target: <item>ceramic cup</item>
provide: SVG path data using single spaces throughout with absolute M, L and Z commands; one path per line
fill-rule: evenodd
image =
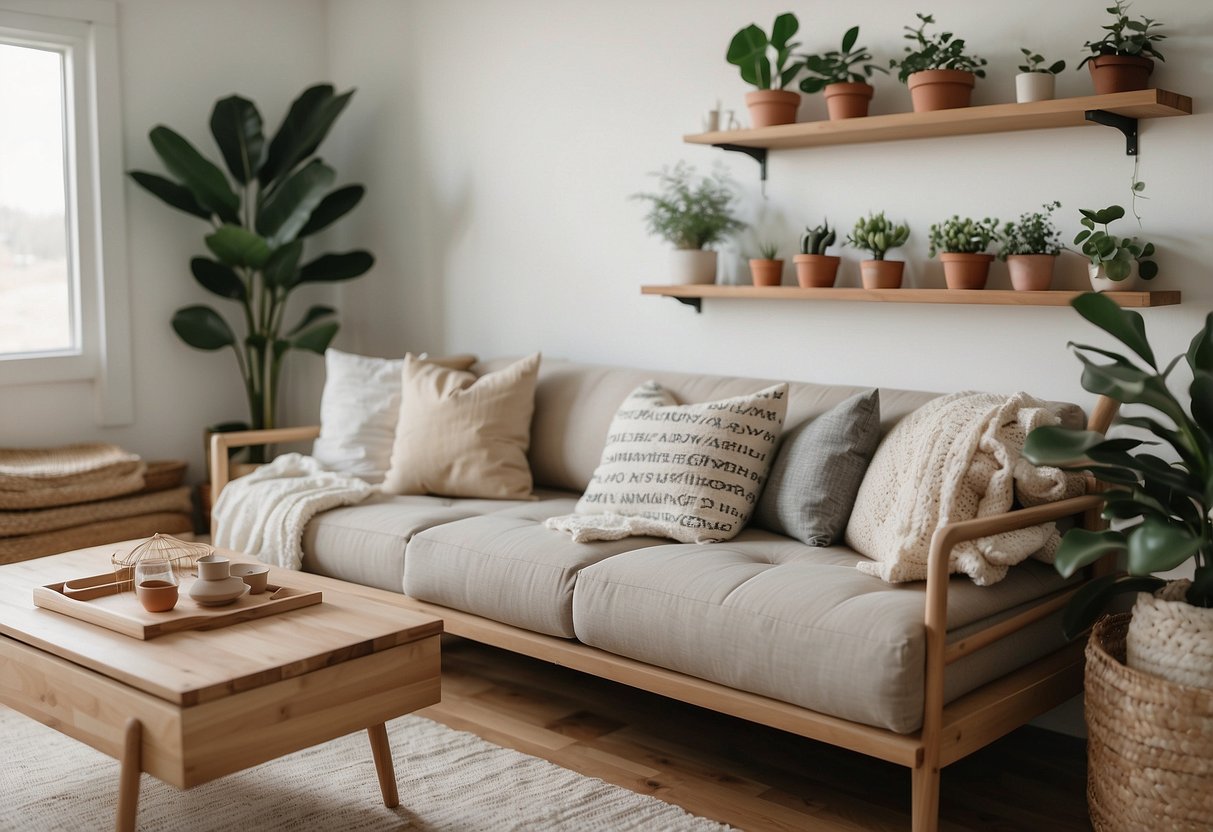
M 250 594 L 261 594 L 267 589 L 269 567 L 263 564 L 243 563 L 235 563 L 230 566 L 230 576 L 241 578 L 250 588 Z
M 178 601 L 179 593 L 179 585 L 160 580 L 145 580 L 136 585 L 136 594 L 144 609 L 150 612 L 166 612 L 173 609 Z
M 230 576 L 230 561 L 224 556 L 212 554 L 199 558 L 196 562 L 199 579 L 206 581 L 214 581 L 226 579 Z

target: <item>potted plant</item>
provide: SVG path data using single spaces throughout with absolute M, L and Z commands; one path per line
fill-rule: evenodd
M 1155 252 L 1155 246 L 1149 242 L 1139 242 L 1136 237 L 1121 238 L 1109 233 L 1108 228 L 1111 223 L 1124 217 L 1125 209 L 1117 204 L 1100 210 L 1080 209 L 1084 230 L 1079 232 L 1074 239 L 1074 245 L 1081 245 L 1081 252 L 1088 257 L 1088 272 L 1092 287 L 1097 292 L 1119 290 L 1133 290 L 1137 284 L 1135 276 L 1147 281 L 1153 279 L 1158 273 L 1158 266 L 1151 258 Z
M 792 13 L 784 13 L 775 18 L 770 37 L 754 23 L 735 33 L 726 53 L 727 61 L 738 66 L 743 80 L 758 89 L 745 94 L 753 128 L 795 123 L 800 100 L 799 94 L 785 89 L 803 69 L 803 60 L 793 58 L 792 52 L 801 44 L 789 42 L 799 28 L 797 18 Z M 775 61 L 772 67 L 772 52 Z
M 1042 211 L 1023 213 L 1016 222 L 1007 222 L 998 232 L 999 251 L 997 257 L 1007 262 L 1013 289 L 1020 291 L 1044 291 L 1050 288 L 1056 258 L 1061 253 L 1060 233 L 1051 220 L 1052 213 L 1061 206 L 1059 201 L 1043 204 Z
M 977 56 L 965 54 L 965 41 L 946 32 L 929 37 L 924 33 L 927 26 L 935 23 L 933 16 L 918 13 L 920 23 L 917 29 L 907 26 L 905 38 L 914 45 L 905 47 L 905 54 L 900 60 L 895 58 L 890 61 L 890 68 L 898 68 L 898 79 L 910 89 L 914 112 L 921 112 L 969 106 L 976 78 L 984 78 L 987 61 Z
M 283 359 L 293 349 L 323 354 L 339 328 L 333 307 L 313 305 L 291 326 L 284 321 L 288 298 L 295 289 L 307 283 L 327 283 L 355 278 L 370 270 L 375 258 L 365 250 L 323 255 L 303 261 L 305 240 L 342 217 L 357 205 L 366 190 L 360 184 L 333 188 L 336 172 L 313 155 L 354 92 L 336 94 L 332 85 L 322 84 L 306 89 L 292 104 L 280 127 L 270 141 L 263 134 L 261 117 L 254 103 L 236 95 L 215 103 L 209 126 L 232 179 L 171 128 L 157 125 L 149 133 L 151 143 L 173 179 L 142 171 L 130 171 L 131 179 L 170 206 L 207 221 L 212 227 L 203 240 L 212 257 L 193 257 L 189 268 L 202 289 L 239 305 L 247 333 L 241 338 L 218 312 L 204 304 L 185 306 L 174 313 L 171 324 L 178 336 L 191 347 L 212 352 L 230 347 L 235 353 L 250 410 L 250 426 L 256 430 L 277 425 L 277 395 Z M 254 449 L 252 462 L 261 462 L 259 449 Z
M 658 177 L 661 192 L 634 194 L 631 198 L 648 202 L 650 206 L 645 218 L 648 231 L 674 245 L 671 257 L 671 281 L 677 284 L 710 284 L 716 282 L 717 266 L 717 252 L 708 248 L 745 226 L 733 214 L 735 196 L 730 182 L 719 167 L 709 177 L 699 177 L 693 166 L 681 161 L 671 169 L 667 167 L 650 175 Z
M 804 66 L 808 77 L 801 81 L 800 87 L 803 93 L 814 94 L 823 91 L 830 120 L 867 116 L 870 102 L 874 94 L 874 88 L 866 81 L 876 72 L 888 73 L 884 68 L 871 63 L 872 57 L 865 46 L 855 47 L 860 28 L 856 26 L 848 30 L 843 37 L 840 50 L 827 52 L 821 55 L 809 55 L 804 58 Z
M 754 286 L 780 286 L 782 281 L 783 259 L 778 259 L 778 246 L 771 242 L 763 242 L 758 243 L 758 256 L 749 260 Z
M 1020 48 L 1026 62 L 1018 66 L 1019 73 L 1016 77 L 1016 99 L 1019 104 L 1053 99 L 1055 95 L 1055 76 L 1066 68 L 1065 60 L 1058 60 L 1047 66 L 1043 57 L 1026 48 Z
M 807 228 L 800 241 L 801 253 L 794 256 L 798 285 L 807 288 L 828 288 L 834 285 L 841 257 L 826 254 L 827 248 L 836 242 L 836 231 L 830 228 L 826 219 L 821 225 L 811 228 Z
M 941 223 L 931 225 L 929 232 L 929 256 L 934 257 L 938 255 L 943 264 L 947 288 L 954 290 L 976 290 L 984 288 L 988 277 L 989 267 L 995 256 L 985 251 L 998 234 L 998 219 L 985 218 L 979 221 L 954 215 Z
M 858 220 L 848 237 L 847 244 L 870 252 L 873 259 L 861 261 L 861 279 L 865 289 L 895 289 L 901 287 L 905 262 L 885 259 L 887 250 L 904 245 L 910 236 L 909 224 L 895 224 L 885 218 L 883 211 Z
M 1146 89 L 1154 64 L 1152 59 L 1166 60 L 1156 47 L 1157 42 L 1167 37 L 1154 31 L 1161 24 L 1150 18 L 1130 19 L 1128 15 L 1129 3 L 1122 0 L 1116 0 L 1115 5 L 1106 10 L 1113 18 L 1112 22 L 1102 27 L 1107 32 L 1100 40 L 1084 42 L 1084 48 L 1090 52 L 1077 67 L 1088 66 L 1096 95 L 1126 91 Z

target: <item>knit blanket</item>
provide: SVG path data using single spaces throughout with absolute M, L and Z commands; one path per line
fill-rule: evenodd
M 879 446 L 863 481 L 845 534 L 848 545 L 871 560 L 856 564 L 861 571 L 894 583 L 925 579 L 932 535 L 943 525 L 1011 511 L 1016 500 L 1025 507 L 1083 494 L 1084 478 L 1055 468 L 1033 466 L 1020 456 L 1027 434 L 1038 426 L 1058 424 L 1059 418 L 1041 401 L 1021 392 L 1008 397 L 982 393 L 956 393 L 933 400 L 897 423 Z M 1031 557 L 1051 563 L 1060 537 L 1054 523 L 1046 524 L 961 543 L 952 548 L 948 572 L 967 574 L 977 585 L 992 585 L 1006 576 L 1009 567 Z
M 245 476 L 232 481 L 222 490 L 214 507 L 214 524 L 213 541 L 216 546 L 244 552 L 274 566 L 298 570 L 302 565 L 302 538 L 305 527 L 315 514 L 339 506 L 355 504 L 374 494 L 375 487 L 355 477 L 327 471 L 312 457 L 290 452 Z

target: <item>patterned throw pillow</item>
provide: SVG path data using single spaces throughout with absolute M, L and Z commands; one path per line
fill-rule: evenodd
M 787 384 L 779 384 L 750 395 L 703 403 L 678 405 L 669 392 L 652 380 L 639 387 L 622 403 L 611 424 L 602 458 L 574 514 L 548 519 L 547 527 L 572 533 L 575 542 L 616 539 L 636 535 L 663 536 L 690 544 L 731 540 L 746 524 L 758 500 L 787 409 Z

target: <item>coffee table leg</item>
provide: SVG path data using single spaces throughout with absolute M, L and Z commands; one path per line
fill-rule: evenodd
M 142 725 L 138 719 L 132 718 L 126 722 L 123 753 L 120 764 L 118 804 L 115 824 L 117 832 L 135 832 L 137 811 L 141 772 L 141 755 Z
M 367 729 L 374 761 L 385 806 L 389 808 L 395 808 L 399 803 L 396 779 L 388 736 L 385 724 L 381 723 Z

